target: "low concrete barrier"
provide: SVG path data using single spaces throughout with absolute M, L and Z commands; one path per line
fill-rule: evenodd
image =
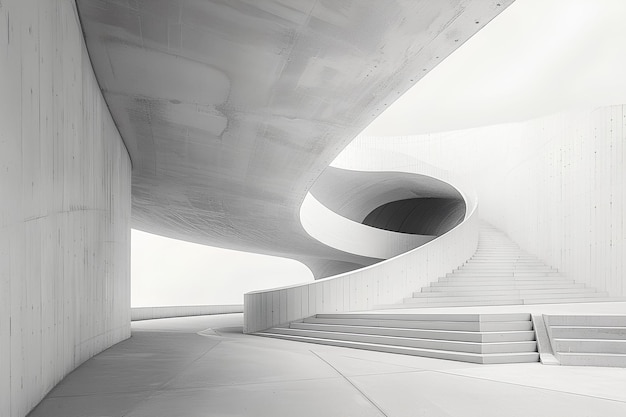
M 243 305 L 199 305 L 197 306 L 176 306 L 154 307 L 147 307 L 131 308 L 131 321 L 136 321 L 154 319 L 205 315 L 209 315 L 235 313 L 243 313 Z

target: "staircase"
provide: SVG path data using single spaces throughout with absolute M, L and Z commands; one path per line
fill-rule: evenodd
M 544 317 L 554 354 L 561 365 L 572 365 L 626 367 L 626 316 L 592 316 L 550 315 Z
M 475 306 L 599 302 L 614 300 L 606 294 L 562 276 L 557 270 L 546 265 L 535 257 L 524 252 L 503 233 L 489 225 L 482 225 L 477 250 L 473 257 L 456 270 L 405 299 L 399 304 L 375 306 L 376 309 Z
M 407 314 L 347 313 L 345 314 L 321 314 L 281 327 L 274 328 L 255 334 L 264 336 L 336 346 L 460 361 L 485 364 L 531 362 L 538 362 L 539 356 L 531 321 L 530 314 Z
M 467 314 L 413 313 L 385 312 L 321 314 L 296 322 L 257 333 L 257 335 L 329 345 L 479 363 L 501 363 L 534 362 L 540 360 L 530 314 Z M 375 306 L 375 309 L 412 309 L 417 308 L 600 302 L 618 300 L 565 277 L 533 256 L 524 252 L 504 234 L 491 226 L 482 225 L 477 250 L 470 260 L 456 270 L 405 299 L 399 304 Z M 563 362 L 583 360 L 577 354 L 588 349 L 589 342 L 576 337 L 567 342 L 567 338 L 556 339 L 555 343 Z M 616 329 L 610 334 L 619 333 L 621 338 L 608 348 L 612 355 L 623 355 L 616 360 L 626 364 L 626 337 Z M 590 364 L 602 362 L 601 356 L 583 359 Z M 597 331 L 589 330 L 590 339 L 598 335 Z M 555 334 L 567 330 L 555 328 Z

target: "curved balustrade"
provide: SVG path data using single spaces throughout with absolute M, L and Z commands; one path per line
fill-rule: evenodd
M 307 233 L 321 242 L 333 248 L 357 255 L 381 259 L 388 259 L 422 245 L 434 239 L 436 236 L 400 233 L 373 227 L 353 221 L 334 212 L 318 201 L 313 195 L 308 193 L 302 205 L 300 215 L 303 226 Z
M 398 158 L 383 158 L 377 165 L 382 170 L 417 173 L 432 176 L 457 188 L 465 201 L 467 209 L 464 220 L 452 230 L 418 247 L 396 255 L 389 259 L 367 267 L 310 283 L 247 293 L 244 299 L 244 331 L 248 333 L 259 331 L 321 313 L 370 310 L 378 305 L 398 303 L 416 289 L 425 285 L 464 263 L 475 252 L 478 240 L 477 199 L 462 185 L 460 180 L 434 167 L 409 159 L 398 165 Z M 384 251 L 380 242 L 359 242 L 361 236 L 350 235 L 350 230 L 359 230 L 356 225 L 379 232 L 386 232 L 357 223 L 349 224 L 333 216 L 331 211 L 309 195 L 301 210 L 302 222 L 305 229 L 315 237 L 322 235 L 325 239 L 332 233 L 335 239 L 332 244 L 339 249 L 356 251 L 368 246 L 373 247 L 379 245 L 377 250 Z M 317 230 L 311 223 L 310 211 L 313 204 L 325 217 L 319 218 L 315 224 L 320 225 L 327 221 L 332 222 Z M 393 166 L 383 161 L 395 161 Z M 388 232 L 398 236 L 402 233 Z

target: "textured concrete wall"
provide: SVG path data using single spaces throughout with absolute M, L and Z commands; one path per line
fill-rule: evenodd
M 96 83 L 84 45 L 74 0 L 1 0 L 0 5 L 0 404 L 0 416 L 24 416 L 51 388 L 81 362 L 130 335 L 130 224 L 130 161 Z
M 561 114 L 526 122 L 444 133 L 410 137 L 384 138 L 360 138 L 361 146 L 390 146 L 397 151 L 415 155 L 442 168 L 451 170 L 474 182 L 478 193 L 481 217 L 503 230 L 524 249 L 538 256 L 571 278 L 609 292 L 613 296 L 625 296 L 626 291 L 626 107 L 621 105 Z

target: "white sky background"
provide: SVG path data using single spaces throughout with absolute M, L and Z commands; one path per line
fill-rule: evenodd
M 243 304 L 243 293 L 255 290 L 289 285 L 313 280 L 312 274 L 306 266 L 294 260 L 211 247 L 162 237 L 132 229 L 131 274 L 131 307 L 164 306 L 235 304 Z
M 525 120 L 574 108 L 626 103 L 626 0 L 517 0 L 418 82 L 413 88 L 394 103 L 362 133 L 367 136 L 397 136 L 452 130 Z
M 422 79 L 364 131 L 363 135 L 380 136 L 406 135 L 460 129 L 485 125 L 524 120 L 572 108 L 626 103 L 626 0 L 518 0 L 508 8 Z M 132 230 L 132 306 L 196 305 L 201 304 L 237 304 L 243 302 L 243 293 L 253 290 L 283 286 L 312 280 L 312 274 L 304 265 L 292 260 L 232 251 L 173 240 Z

